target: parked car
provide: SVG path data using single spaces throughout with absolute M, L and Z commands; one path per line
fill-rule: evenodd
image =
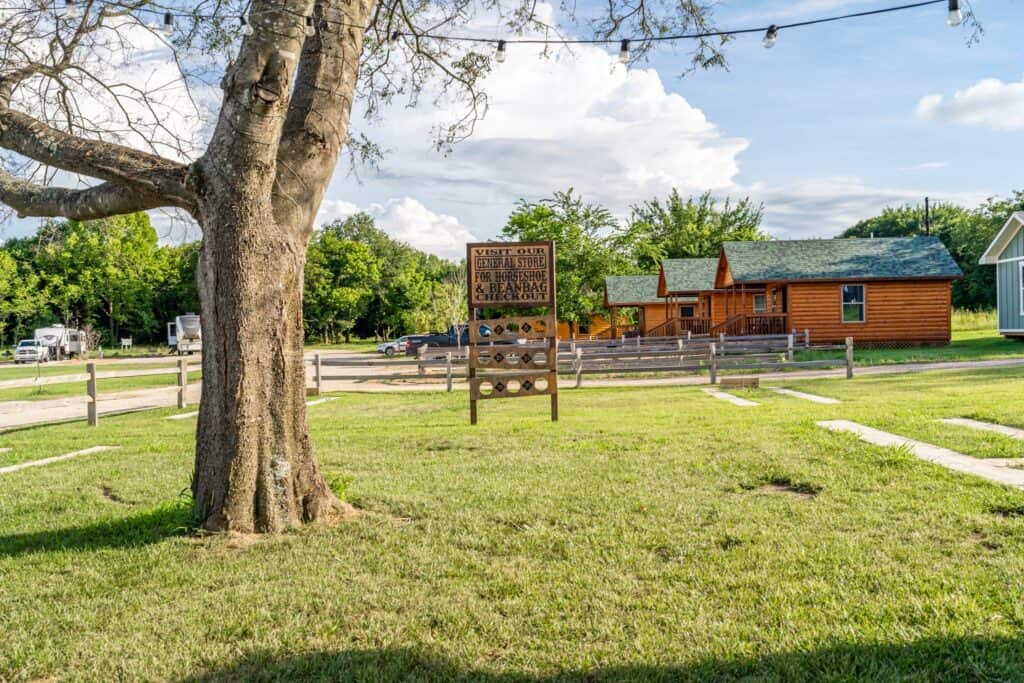
M 447 332 L 433 332 L 427 335 L 414 335 L 409 337 L 406 348 L 406 355 L 413 356 L 417 355 L 419 348 L 423 346 L 433 349 L 437 348 L 441 357 L 446 352 L 466 348 L 469 343 L 469 329 L 467 324 L 451 326 Z M 486 325 L 482 325 L 482 336 L 490 336 L 490 330 Z
M 405 353 L 409 336 L 403 336 L 394 340 L 381 343 L 377 347 L 377 352 L 382 353 L 389 357 L 396 355 L 396 353 Z
M 37 339 L 23 339 L 18 344 L 15 350 L 15 355 L 14 364 L 43 362 L 49 359 L 49 348 L 45 346 Z

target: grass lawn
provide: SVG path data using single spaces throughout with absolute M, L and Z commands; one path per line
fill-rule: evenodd
M 999 335 L 995 329 L 971 330 L 953 330 L 951 344 L 943 346 L 928 346 L 897 349 L 871 348 L 855 348 L 855 364 L 860 366 L 900 363 L 923 362 L 989 360 L 1005 358 L 1024 358 L 1024 341 L 1005 338 Z M 797 352 L 797 360 L 811 360 L 819 358 L 836 358 L 836 352 L 812 352 Z
M 746 678 L 753 680 L 1020 680 L 1024 670 L 1024 494 L 920 461 L 900 450 L 863 445 L 850 435 L 820 430 L 815 420 L 845 418 L 985 456 L 1024 454 L 1024 442 L 935 423 L 940 417 L 971 416 L 1019 424 L 1024 368 L 792 383 L 794 388 L 840 398 L 842 405 L 820 405 L 762 390 L 743 393 L 762 405 L 740 409 L 689 387 L 564 390 L 560 423 L 550 424 L 544 399 L 481 403 L 481 424 L 470 428 L 464 394 L 345 395 L 310 409 L 313 436 L 326 474 L 364 514 L 333 528 L 315 527 L 255 544 L 221 537 L 199 538 L 186 533 L 194 421 L 163 420 L 169 409 L 103 419 L 95 430 L 74 423 L 0 434 L 0 466 L 104 443 L 121 449 L 0 476 L 0 679 L 309 680 L 662 681 Z

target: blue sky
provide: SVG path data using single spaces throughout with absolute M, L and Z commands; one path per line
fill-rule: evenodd
M 1016 0 L 977 0 L 973 5 L 986 33 L 978 44 L 967 46 L 968 29 L 947 27 L 945 5 L 784 31 L 771 51 L 762 46 L 760 36 L 741 36 L 727 46 L 729 68 L 678 75 L 687 55 L 669 46 L 657 50 L 648 64 L 636 66 L 622 86 L 591 103 L 587 113 L 571 112 L 551 93 L 561 87 L 573 93 L 577 78 L 594 86 L 585 76 L 602 57 L 596 48 L 560 58 L 557 66 L 539 67 L 524 46 L 510 46 L 509 60 L 492 75 L 493 105 L 478 137 L 460 146 L 447 160 L 434 157 L 423 140 L 427 115 L 396 114 L 398 121 L 367 129 L 391 150 L 381 173 L 365 176 L 361 185 L 339 175 L 322 214 L 325 219 L 342 216 L 356 207 L 370 210 L 391 233 L 436 253 L 457 256 L 467 235 L 484 239 L 497 235 L 516 198 L 536 199 L 571 185 L 624 217 L 630 204 L 675 186 L 693 194 L 709 188 L 718 196 L 751 196 L 766 204 L 766 226 L 780 238 L 829 236 L 886 206 L 921 202 L 925 196 L 972 206 L 987 196 L 1005 194 L 1024 184 L 1014 171 L 1024 149 L 1024 43 L 1019 38 L 1024 9 Z M 759 26 L 895 5 L 875 0 L 803 0 L 795 3 L 731 2 L 719 5 L 716 15 L 719 27 Z M 639 146 L 638 157 L 617 159 L 612 139 L 596 145 L 550 131 L 539 110 L 554 118 L 585 117 L 580 129 L 593 128 L 595 108 L 616 109 L 611 118 L 630 119 L 629 107 L 649 106 L 663 113 L 641 115 L 643 125 L 617 140 L 622 147 Z M 702 114 L 713 131 L 672 125 L 693 113 Z M 523 131 L 489 121 L 511 113 L 523 120 Z M 696 150 L 680 142 L 692 135 L 702 140 Z M 615 46 L 609 47 L 605 70 L 613 69 Z M 618 168 L 624 182 L 602 178 Z M 672 95 L 682 97 L 686 106 L 673 107 Z M 928 96 L 940 103 L 920 110 Z M 494 153 L 490 164 L 482 158 L 488 149 Z M 629 80 L 646 81 L 632 89 Z

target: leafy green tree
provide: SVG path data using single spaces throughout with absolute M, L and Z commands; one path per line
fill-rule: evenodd
M 980 265 L 978 261 L 1000 228 L 1014 211 L 1024 209 L 1024 192 L 1016 191 L 1010 199 L 989 199 L 981 206 L 973 210 L 946 203 L 935 204 L 931 209 L 931 233 L 940 238 L 964 273 L 963 279 L 954 282 L 952 292 L 953 305 L 960 308 L 979 309 L 993 308 L 996 303 L 995 269 Z M 881 214 L 861 221 L 841 233 L 838 237 L 899 237 L 925 234 L 925 217 L 923 206 L 902 206 L 884 209 Z
M 6 345 L 9 338 L 12 343 L 30 331 L 25 323 L 30 320 L 46 307 L 46 301 L 37 275 L 28 263 L 19 263 L 11 253 L 0 250 L 0 344 Z
M 368 245 L 345 238 L 332 230 L 322 230 L 315 234 L 309 246 L 305 271 L 305 289 L 304 314 L 308 326 L 318 331 L 323 340 L 330 342 L 336 333 L 342 334 L 347 343 L 358 318 L 365 314 L 381 275 L 381 262 L 376 258 Z
M 435 256 L 424 253 L 392 238 L 375 226 L 373 218 L 366 213 L 360 213 L 322 227 L 324 232 L 331 232 L 342 238 L 366 245 L 382 267 L 380 277 L 375 285 L 372 298 L 364 314 L 356 322 L 354 332 L 367 336 L 389 337 L 395 334 L 426 331 L 435 324 L 432 305 L 432 294 L 436 286 L 452 274 L 457 266 Z
M 577 327 L 582 323 L 589 323 L 590 316 L 603 310 L 604 279 L 606 275 L 621 272 L 628 267 L 627 262 L 617 256 L 607 237 L 617 224 L 612 214 L 605 208 L 594 204 L 586 204 L 571 188 L 565 192 L 557 192 L 550 198 L 534 203 L 520 201 L 501 232 L 509 240 L 524 241 L 554 240 L 556 251 L 556 287 L 559 319 Z
M 721 204 L 707 192 L 698 197 L 685 199 L 675 189 L 663 203 L 658 197 L 634 206 L 627 227 L 616 235 L 615 244 L 644 272 L 657 272 L 663 259 L 673 258 L 717 257 L 724 241 L 745 241 L 770 239 L 769 235 L 761 230 L 763 207 L 746 198 L 734 203 L 728 198 Z

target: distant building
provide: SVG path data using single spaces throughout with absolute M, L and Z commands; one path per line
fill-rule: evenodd
M 636 334 L 647 336 L 776 334 L 809 330 L 813 341 L 839 341 L 852 336 L 857 344 L 947 344 L 951 336 L 951 283 L 963 274 L 939 239 L 932 236 L 895 238 L 725 242 L 718 259 L 668 259 L 662 262 L 659 275 L 606 278 L 606 304 L 611 312 L 611 328 L 615 330 L 620 307 L 638 308 Z
M 981 258 L 979 263 L 996 265 L 997 271 L 997 293 L 998 329 L 1001 334 L 1010 337 L 1024 337 L 1024 228 L 1024 212 L 1016 212 L 1009 218 Z

